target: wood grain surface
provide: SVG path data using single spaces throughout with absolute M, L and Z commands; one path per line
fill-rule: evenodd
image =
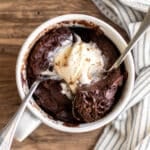
M 34 29 L 43 22 L 53 17 L 64 14 L 73 13 L 81 13 L 90 15 L 95 16 L 104 20 L 108 22 L 112 25 L 127 38 L 126 33 L 121 29 L 116 26 L 103 16 L 90 0 L 36 0 L 0 0 L 0 129 L 4 126 L 18 108 L 20 104 L 20 99 L 18 95 L 15 80 L 15 68 L 17 56 L 21 46 L 27 37 L 32 31 Z M 50 128 L 44 125 L 42 125 L 24 141 L 20 143 L 16 141 L 14 141 L 12 149 L 15 150 L 77 150 L 92 150 L 102 130 L 102 128 L 92 132 L 81 134 L 70 134 L 57 131 Z

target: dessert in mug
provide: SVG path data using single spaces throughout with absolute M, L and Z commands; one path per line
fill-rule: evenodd
M 34 44 L 28 57 L 27 66 L 27 76 L 29 88 L 39 75 L 39 74 L 56 73 L 56 79 L 50 80 L 45 81 L 40 84 L 33 96 L 37 104 L 47 113 L 54 119 L 73 124 L 83 123 L 96 121 L 104 116 L 113 109 L 113 107 L 118 101 L 121 94 L 124 83 L 127 77 L 127 74 L 125 70 L 123 64 L 117 69 L 107 74 L 104 74 L 104 71 L 108 69 L 115 61 L 119 57 L 119 52 L 117 48 L 110 39 L 106 37 L 102 30 L 98 27 L 89 25 L 84 27 L 79 25 L 57 25 L 48 31 Z

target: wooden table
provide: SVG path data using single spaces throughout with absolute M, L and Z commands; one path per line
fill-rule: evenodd
M 90 15 L 95 16 L 109 22 L 115 27 L 118 27 L 112 23 L 102 15 L 99 11 L 90 0 L 64 0 L 66 1 L 58 0 L 0 0 L 0 129 L 4 126 L 18 108 L 20 104 L 20 99 L 18 95 L 15 80 L 15 71 L 16 59 L 21 46 L 27 37 L 32 31 L 34 29 L 43 22 L 49 19 L 49 18 L 64 14 L 73 13 L 81 13 Z M 81 134 L 73 134 L 63 133 L 50 128 L 44 125 L 42 125 L 32 134 L 25 140 L 21 143 L 14 141 L 12 150 L 61 150 L 84 150 L 93 149 L 94 146 L 101 132 L 101 129 L 92 132 Z M 126 36 L 125 32 L 121 28 L 116 28 L 125 36 Z

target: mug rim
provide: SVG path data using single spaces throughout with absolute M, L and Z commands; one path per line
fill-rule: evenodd
M 73 127 L 63 125 L 56 123 L 59 121 L 54 120 L 44 116 L 43 114 L 29 103 L 28 106 L 27 106 L 30 111 L 31 112 L 45 124 L 51 127 L 60 131 L 68 132 L 72 133 L 76 133 L 87 132 L 94 130 L 103 126 L 107 124 L 113 120 L 119 115 L 126 105 L 129 100 L 129 98 L 131 95 L 132 90 L 134 85 L 134 70 L 133 59 L 131 53 L 129 53 L 125 61 L 129 61 L 130 65 L 131 72 L 128 73 L 129 75 L 127 80 L 129 80 L 128 83 L 129 84 L 128 87 L 126 94 L 125 100 L 123 101 L 122 102 L 115 112 L 113 113 L 110 112 L 109 116 L 106 119 L 105 115 L 102 119 L 100 119 L 94 122 L 89 123 L 85 123 L 84 125 Z M 24 96 L 25 95 L 22 87 L 21 70 L 22 61 L 25 54 L 26 48 L 29 47 L 31 41 L 37 37 L 39 33 L 40 33 L 49 26 L 63 21 L 77 20 L 81 20 L 90 21 L 97 25 L 96 22 L 100 24 L 103 24 L 103 28 L 105 25 L 105 28 L 109 29 L 114 35 L 118 37 L 124 46 L 125 48 L 127 45 L 127 44 L 123 37 L 121 36 L 119 32 L 110 25 L 104 21 L 95 17 L 87 15 L 81 14 L 69 14 L 65 15 L 59 16 L 48 20 L 43 23 L 35 29 L 33 31 L 27 38 L 22 46 L 20 51 L 18 55 L 16 66 L 16 80 L 18 92 L 21 98 L 22 101 Z

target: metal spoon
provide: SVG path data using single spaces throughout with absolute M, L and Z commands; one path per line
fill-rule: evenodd
M 115 62 L 106 72 L 109 72 L 113 70 L 114 69 L 118 68 L 122 62 L 123 62 L 127 55 L 129 51 L 131 51 L 133 48 L 137 43 L 142 36 L 146 31 L 150 25 L 150 10 L 149 8 L 148 12 L 145 17 L 139 29 L 133 38 L 129 43 L 125 50 Z
M 32 85 L 28 93 L 25 97 L 23 101 L 18 110 L 8 123 L 3 129 L 0 133 L 0 150 L 9 150 L 11 147 L 14 135 L 18 124 L 22 116 L 24 111 L 30 100 L 32 96 L 39 84 L 43 81 L 45 81 L 49 79 L 54 79 L 58 80 L 58 78 L 55 73 L 48 73 L 47 75 L 43 75 L 39 76 L 39 77 Z

